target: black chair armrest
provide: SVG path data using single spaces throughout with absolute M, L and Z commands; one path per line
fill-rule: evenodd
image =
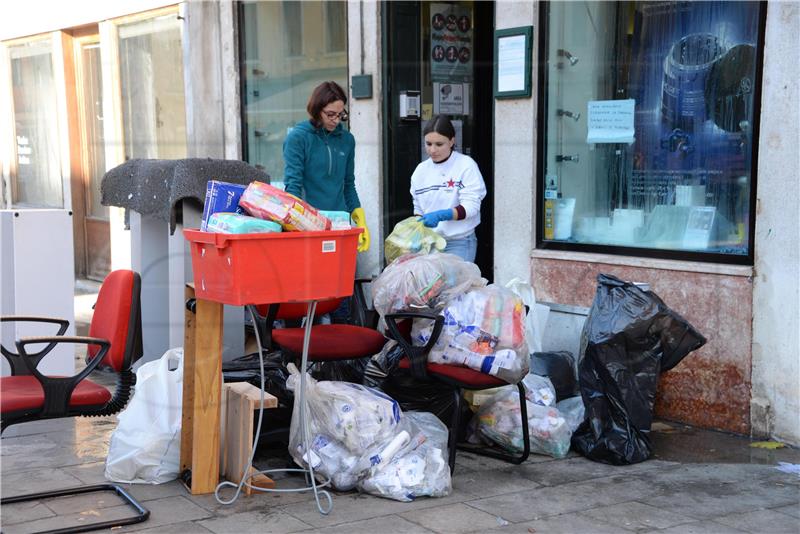
M 427 372 L 426 367 L 428 355 L 433 346 L 438 340 L 442 330 L 444 318 L 441 314 L 431 312 L 419 311 L 412 312 L 407 311 L 388 314 L 384 316 L 390 333 L 391 337 L 396 340 L 408 357 L 411 365 L 412 374 L 415 378 L 422 379 L 427 379 Z M 432 333 L 427 343 L 421 347 L 413 346 L 411 342 L 402 335 L 396 322 L 400 319 L 428 319 L 434 322 Z
M 354 325 L 375 329 L 378 323 L 379 317 L 376 311 L 368 306 L 364 290 L 365 285 L 373 282 L 377 278 L 357 278 L 355 279 L 353 296 L 351 300 L 351 321 Z
M 254 327 L 260 346 L 264 348 L 268 351 L 274 350 L 272 339 L 272 334 L 273 324 L 276 319 L 280 304 L 270 304 L 266 316 L 262 316 L 255 305 L 250 304 L 245 306 L 249 312 L 254 323 Z
M 44 402 L 42 414 L 45 417 L 58 417 L 67 415 L 71 394 L 80 381 L 84 380 L 99 364 L 104 358 L 110 347 L 110 342 L 104 339 L 79 336 L 62 336 L 58 337 L 47 336 L 43 337 L 28 337 L 15 341 L 19 356 L 29 372 L 40 382 L 44 392 Z M 97 345 L 101 347 L 98 353 L 80 373 L 70 377 L 52 377 L 44 375 L 35 367 L 39 362 L 32 359 L 25 349 L 27 345 L 45 343 L 56 345 L 60 343 L 76 343 L 90 345 Z
M 70 324 L 68 320 L 60 318 L 39 316 L 1 316 L 0 322 L 33 322 L 59 324 L 59 328 L 55 336 L 63 336 Z M 0 343 L 0 351 L 9 363 L 12 376 L 24 375 L 29 374 L 26 366 L 22 365 L 19 354 L 7 349 Z M 35 361 L 34 367 L 36 367 L 41 359 L 45 357 L 58 344 L 54 342 L 38 352 L 27 356 Z

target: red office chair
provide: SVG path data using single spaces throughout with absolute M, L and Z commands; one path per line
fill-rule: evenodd
M 142 354 L 140 290 L 141 280 L 139 274 L 129 270 L 117 270 L 108 275 L 101 286 L 91 323 L 88 337 L 63 335 L 69 324 L 67 320 L 42 317 L 7 316 L 0 318 L 1 322 L 39 322 L 59 324 L 56 336 L 24 338 L 16 341 L 17 354 L 1 346 L 2 353 L 10 363 L 12 375 L 0 378 L 0 419 L 3 431 L 9 426 L 23 422 L 56 418 L 84 416 L 105 416 L 119 412 L 128 402 L 136 378 L 130 367 Z M 138 512 L 135 516 L 71 528 L 61 529 L 55 532 L 78 532 L 115 527 L 145 521 L 150 513 L 122 488 L 113 484 L 95 485 L 2 498 L 0 504 L 4 504 L 101 491 L 113 491 Z M 38 363 L 59 343 L 82 344 L 87 346 L 87 367 L 76 375 L 71 377 L 44 376 L 37 369 Z M 108 389 L 86 378 L 102 361 L 119 375 L 113 397 Z M 30 353 L 29 345 L 47 345 L 37 352 Z
M 386 342 L 386 337 L 375 329 L 351 324 L 321 324 L 312 326 L 308 349 L 308 362 L 324 362 L 346 360 L 370 357 L 380 351 Z M 304 303 L 283 303 L 269 305 L 249 306 L 251 313 L 255 314 L 262 345 L 267 350 L 281 349 L 295 357 L 299 356 L 303 350 L 304 329 L 300 327 L 272 329 L 272 325 L 276 319 L 296 320 L 306 316 L 308 306 Z M 339 307 L 343 299 L 339 298 L 318 302 L 316 310 L 317 315 L 331 313 Z
M 385 315 L 385 318 L 391 337 L 397 341 L 406 355 L 398 363 L 398 368 L 410 370 L 415 379 L 423 381 L 435 380 L 453 388 L 454 398 L 454 408 L 449 427 L 449 462 L 451 473 L 454 472 L 456 449 L 468 450 L 475 453 L 500 459 L 516 464 L 524 462 L 529 457 L 530 445 L 525 390 L 522 382 L 516 384 L 519 394 L 523 436 L 523 451 L 518 457 L 492 448 L 457 442 L 463 396 L 463 390 L 482 390 L 508 385 L 508 383 L 498 378 L 469 368 L 427 362 L 428 354 L 440 336 L 445 318 L 440 314 L 421 312 L 399 312 Z M 434 321 L 433 331 L 426 345 L 420 347 L 412 345 L 410 340 L 411 320 L 416 318 L 427 319 Z

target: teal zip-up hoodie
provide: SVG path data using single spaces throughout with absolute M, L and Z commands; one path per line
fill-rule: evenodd
M 353 135 L 342 127 L 341 123 L 330 133 L 322 127 L 317 128 L 308 120 L 297 124 L 286 137 L 283 146 L 283 153 L 285 165 L 284 180 L 286 191 L 302 198 L 317 209 L 350 212 L 361 206 L 355 187 L 354 168 L 354 157 L 355 141 Z

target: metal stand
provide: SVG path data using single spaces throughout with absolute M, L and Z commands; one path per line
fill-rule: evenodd
M 244 484 L 254 491 L 282 493 L 293 493 L 313 491 L 317 508 L 321 514 L 325 515 L 329 514 L 333 506 L 332 498 L 329 491 L 322 489 L 331 485 L 330 477 L 321 483 L 316 481 L 312 464 L 306 462 L 307 468 L 284 468 L 264 470 L 256 473 L 268 475 L 275 473 L 304 473 L 307 486 L 299 488 L 289 489 L 263 488 L 250 483 L 249 479 L 252 475 L 251 468 L 262 425 L 263 410 L 260 410 L 253 444 L 247 468 L 245 468 L 242 480 L 237 485 L 227 481 L 221 483 L 216 487 L 215 496 L 221 504 L 231 504 L 237 499 Z M 299 421 L 302 434 L 302 441 L 303 451 L 307 458 L 311 457 L 311 441 L 307 418 L 306 387 L 306 371 L 308 363 L 308 347 L 317 301 L 313 300 L 308 302 L 304 328 L 304 337 L 300 371 L 300 387 L 294 397 L 295 409 L 299 410 Z M 261 379 L 262 402 L 263 404 L 264 377 L 263 352 L 254 314 L 251 308 L 251 318 L 253 322 L 259 352 Z M 220 489 L 226 486 L 238 487 L 236 493 L 228 502 L 220 499 L 218 494 Z M 327 507 L 323 507 L 319 496 L 324 497 L 327 501 Z

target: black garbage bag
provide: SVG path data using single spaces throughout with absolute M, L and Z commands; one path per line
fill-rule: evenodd
M 388 340 L 380 352 L 369 359 L 364 370 L 363 385 L 380 389 L 382 385 L 389 375 L 394 372 L 397 367 L 399 361 L 404 355 L 402 347 L 394 340 Z
M 556 395 L 556 400 L 559 401 L 576 396 L 580 394 L 575 372 L 575 361 L 571 352 L 567 351 L 559 351 L 555 352 L 536 352 L 531 355 L 531 373 L 549 378 L 555 389 Z
M 582 334 L 582 353 L 578 374 L 581 393 L 586 409 L 585 419 L 573 435 L 572 444 L 576 450 L 591 460 L 618 465 L 637 463 L 648 459 L 652 452 L 649 436 L 653 413 L 653 408 L 659 374 L 674 367 L 690 352 L 704 345 L 707 340 L 682 317 L 668 307 L 656 294 L 609 275 L 599 274 L 596 294 Z
M 325 362 L 318 362 L 313 365 L 311 369 L 311 374 L 314 379 L 321 381 L 341 381 L 362 384 L 364 377 L 364 371 L 370 358 L 357 358 L 355 359 Z
M 285 387 L 289 372 L 285 364 L 283 354 L 279 351 L 264 354 L 264 390 L 277 398 L 279 403 L 291 406 L 293 402 L 293 392 Z M 259 354 L 256 352 L 222 363 L 223 382 L 249 382 L 257 387 L 261 388 Z

